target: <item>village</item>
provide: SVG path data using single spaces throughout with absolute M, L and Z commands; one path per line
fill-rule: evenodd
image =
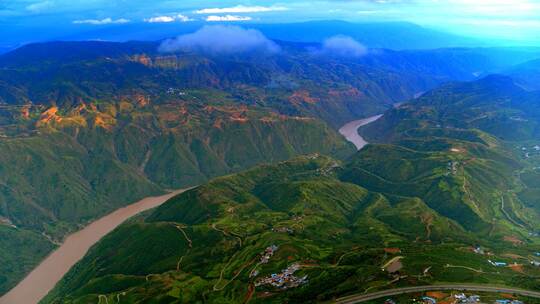
M 531 158 L 534 155 L 540 155 L 540 145 L 535 145 L 531 147 L 522 146 L 520 149 L 524 153 L 524 157 L 527 159 Z
M 449 161 L 447 167 L 447 171 L 445 174 L 445 176 L 454 175 L 456 175 L 458 170 L 459 162 L 455 161 Z
M 268 277 L 260 279 L 255 282 L 255 286 L 270 285 L 278 288 L 285 289 L 297 287 L 304 284 L 308 282 L 307 279 L 307 275 L 300 277 L 294 276 L 294 273 L 301 268 L 298 263 L 294 263 L 285 269 L 283 269 L 281 273 L 277 274 L 276 273 L 272 274 Z
M 494 261 L 488 258 L 487 262 L 491 265 L 497 267 L 511 267 L 522 266 L 516 262 L 514 262 L 511 264 L 508 263 L 503 261 Z M 473 248 L 473 252 L 480 255 L 493 256 L 493 254 L 480 246 L 476 246 Z M 529 259 L 530 266 L 531 265 L 536 267 L 540 267 L 540 261 L 534 260 Z M 535 252 L 534 254 L 536 257 L 540 257 L 540 252 Z
M 274 273 L 267 277 L 255 280 L 255 286 L 270 285 L 282 289 L 294 288 L 307 283 L 307 275 L 300 277 L 294 276 L 294 273 L 302 267 L 297 263 L 293 263 L 279 273 Z M 270 259 L 279 248 L 276 244 L 269 246 L 262 252 L 259 264 L 267 264 Z M 250 277 L 256 277 L 259 273 L 256 269 L 252 269 L 254 270 L 250 273 Z
M 180 89 L 169 87 L 166 92 L 168 95 L 183 96 L 187 95 L 188 94 Z

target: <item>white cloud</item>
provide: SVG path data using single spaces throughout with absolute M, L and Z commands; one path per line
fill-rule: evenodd
M 152 23 L 166 23 L 173 22 L 175 21 L 175 17 L 167 16 L 157 16 L 159 17 L 154 17 L 146 19 L 145 18 L 145 22 Z
M 105 18 L 103 19 L 96 19 L 76 20 L 72 22 L 75 24 L 86 24 L 97 25 L 116 24 L 123 24 L 128 23 L 131 21 L 130 20 L 122 18 L 114 20 L 111 18 Z
M 187 16 L 180 14 L 179 13 L 176 17 L 178 21 L 185 22 L 193 21 L 195 20 Z
M 236 5 L 238 6 L 223 8 L 207 8 L 195 11 L 198 14 L 215 14 L 238 13 L 256 13 L 265 12 L 280 11 L 284 11 L 288 9 L 288 8 L 281 6 L 252 6 Z
M 43 2 L 38 2 L 31 4 L 30 4 L 25 7 L 27 11 L 34 13 L 38 13 L 43 11 L 49 9 L 54 6 L 54 3 L 51 1 L 41 1 Z
M 252 17 L 246 16 L 241 16 L 227 15 L 223 16 L 211 15 L 206 18 L 206 21 L 211 22 L 227 22 L 244 21 L 248 21 L 252 20 Z
M 194 21 L 194 19 L 192 19 L 187 16 L 180 14 L 179 14 L 175 16 L 159 16 L 146 19 L 144 19 L 145 22 L 152 23 L 168 23 L 176 21 L 185 22 Z
M 252 29 L 246 29 L 236 26 L 215 25 L 213 26 L 206 26 L 193 33 L 180 36 L 174 39 L 170 39 L 163 42 L 159 49 L 162 52 L 174 52 L 178 51 L 193 52 L 199 52 L 222 55 L 244 53 L 252 51 L 256 51 L 261 54 L 266 53 L 275 53 L 280 51 L 279 46 L 267 38 L 259 31 Z
M 331 55 L 345 57 L 360 57 L 367 54 L 368 51 L 367 48 L 357 41 L 352 38 L 348 36 L 341 35 L 337 35 L 329 38 L 324 41 L 323 44 L 322 52 L 326 54 Z

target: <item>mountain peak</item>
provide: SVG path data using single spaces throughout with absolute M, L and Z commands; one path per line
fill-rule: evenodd
M 480 85 L 483 89 L 488 90 L 491 92 L 506 93 L 513 93 L 511 94 L 519 93 L 523 91 L 523 89 L 516 85 L 514 81 L 511 77 L 499 74 L 492 74 L 483 78 L 476 82 L 476 84 Z

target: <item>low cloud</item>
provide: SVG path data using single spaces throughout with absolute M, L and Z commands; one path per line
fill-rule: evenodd
M 281 6 L 252 6 L 236 5 L 238 6 L 223 8 L 207 8 L 195 11 L 195 13 L 200 14 L 217 14 L 238 13 L 259 13 L 263 12 L 282 11 L 288 10 L 288 8 Z
M 131 21 L 130 20 L 122 18 L 118 19 L 106 18 L 102 19 L 96 19 L 76 20 L 72 22 L 75 24 L 83 24 L 98 25 L 117 24 L 123 24 L 128 23 Z
M 39 13 L 54 7 L 54 2 L 50 1 L 41 1 L 43 2 L 38 2 L 30 4 L 25 7 L 27 11 L 34 13 Z
M 348 36 L 341 35 L 337 35 L 329 38 L 324 41 L 321 52 L 325 54 L 343 57 L 360 57 L 365 55 L 368 53 L 368 49 L 363 45 L 354 39 Z
M 252 20 L 252 17 L 246 16 L 241 16 L 227 15 L 223 16 L 211 15 L 210 17 L 209 15 L 206 19 L 207 22 L 233 22 L 244 21 L 248 21 Z
M 175 21 L 175 17 L 167 16 L 157 16 L 159 17 L 154 17 L 146 19 L 145 18 L 145 22 L 152 23 L 166 23 L 173 22 Z
M 152 23 L 168 23 L 177 21 L 184 22 L 194 21 L 194 19 L 192 19 L 187 16 L 180 14 L 179 14 L 175 16 L 159 16 L 146 19 L 144 19 L 145 22 Z
M 179 13 L 176 17 L 176 19 L 182 22 L 186 22 L 193 21 L 195 20 L 187 16 L 180 14 Z
M 275 53 L 280 51 L 279 46 L 267 38 L 259 31 L 252 29 L 246 29 L 236 26 L 215 25 L 217 26 L 206 26 L 194 33 L 183 35 L 176 38 L 164 41 L 158 49 L 162 52 L 190 51 L 200 52 L 217 55 L 226 55 L 250 52 L 255 51 L 263 53 Z

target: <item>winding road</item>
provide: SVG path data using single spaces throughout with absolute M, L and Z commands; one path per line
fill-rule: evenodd
M 347 140 L 355 145 L 358 150 L 360 150 L 369 143 L 364 138 L 358 134 L 358 129 L 361 127 L 376 121 L 376 120 L 380 119 L 383 115 L 382 114 L 367 118 L 353 121 L 349 122 L 339 129 L 339 133 L 343 135 Z
M 489 286 L 469 284 L 446 284 L 442 285 L 436 285 L 424 286 L 408 287 L 391 289 L 373 293 L 353 295 L 337 299 L 335 302 L 341 304 L 349 304 L 360 303 L 381 298 L 389 297 L 411 293 L 433 291 L 454 290 L 463 291 L 486 292 L 501 293 L 518 294 L 518 295 L 536 298 L 540 298 L 540 292 L 524 290 L 522 289 L 506 287 Z
M 418 292 L 449 290 L 503 293 L 507 293 L 536 298 L 540 298 L 540 292 L 525 290 L 516 288 L 478 285 L 470 284 L 446 284 L 442 285 L 435 285 L 397 288 L 371 293 L 362 293 L 336 299 L 335 302 L 341 304 L 352 304 L 365 302 L 382 298 Z M 350 143 L 353 143 L 359 151 L 369 143 L 358 134 L 358 129 L 379 119 L 384 115 L 378 115 L 367 118 L 353 121 L 348 123 L 338 130 Z M 502 208 L 504 209 L 504 204 Z
M 126 220 L 142 212 L 156 207 L 164 203 L 174 196 L 189 189 L 181 189 L 159 197 L 149 197 L 119 209 L 93 222 L 81 230 L 68 236 L 63 244 L 53 252 L 44 260 L 22 281 L 0 299 L 0 304 L 34 304 L 39 302 L 61 279 L 78 261 L 84 257 L 90 247 L 99 241 L 100 239 L 113 230 Z

